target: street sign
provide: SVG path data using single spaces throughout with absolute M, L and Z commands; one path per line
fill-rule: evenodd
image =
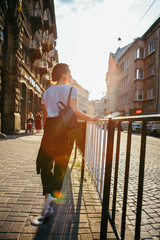
M 125 115 L 128 116 L 129 116 L 129 105 L 125 105 Z
M 129 116 L 129 109 L 126 109 L 125 111 L 125 115 L 128 116 Z

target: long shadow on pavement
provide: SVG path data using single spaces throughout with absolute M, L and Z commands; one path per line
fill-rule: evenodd
M 79 189 L 79 191 L 77 195 L 73 197 L 71 178 L 71 173 L 73 169 L 74 164 L 75 160 L 73 163 L 71 168 L 70 169 L 68 168 L 64 181 L 63 187 L 62 188 L 62 192 L 66 194 L 67 195 L 67 199 L 64 203 L 55 205 L 54 210 L 54 214 L 51 219 L 47 223 L 43 225 L 39 225 L 38 230 L 35 237 L 34 236 L 34 240 L 70 240 L 78 240 L 78 234 L 79 222 L 81 206 L 81 201 L 83 184 L 84 172 L 84 160 L 82 157 L 81 177 Z M 75 203 L 76 201 L 76 205 L 75 207 Z

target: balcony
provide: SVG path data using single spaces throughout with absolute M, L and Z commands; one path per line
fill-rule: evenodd
M 41 28 L 42 30 L 42 25 L 43 27 L 42 22 L 41 16 L 31 16 L 31 22 L 32 34 L 34 35 L 36 31 L 40 30 Z
M 136 81 L 144 81 L 144 78 L 137 78 L 133 79 L 134 83 Z
M 42 56 L 42 48 L 41 44 L 37 41 L 35 40 L 31 40 L 29 45 L 29 49 L 30 57 L 33 64 L 36 59 L 40 59 Z
M 49 41 L 45 41 L 40 44 L 42 44 L 42 48 L 43 52 L 44 53 L 52 51 L 54 47 L 53 48 L 53 43 Z
M 48 63 L 46 62 L 41 61 L 38 65 L 39 66 L 37 66 L 39 70 L 38 71 L 40 75 L 47 74 L 48 67 Z
M 57 39 L 57 32 L 55 24 L 53 24 L 49 26 L 49 34 L 52 34 L 53 32 L 54 38 L 55 39 Z
M 134 102 L 142 102 L 146 100 L 143 99 L 133 99 Z
M 49 52 L 48 43 L 46 42 L 42 42 L 41 45 L 42 45 L 42 49 L 43 53 Z
M 51 68 L 52 68 L 52 65 L 53 67 L 52 61 L 48 60 L 47 59 L 48 67 Z
M 49 20 L 44 20 L 44 24 L 43 29 L 44 31 L 49 30 Z
M 50 6 L 50 0 L 43 0 L 44 9 L 50 8 L 51 4 Z

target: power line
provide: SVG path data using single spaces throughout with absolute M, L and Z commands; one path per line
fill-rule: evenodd
M 150 25 L 152 25 L 160 16 L 160 12 L 154 19 Z
M 135 30 L 140 23 L 148 12 L 156 1 L 157 0 L 154 0 L 150 6 L 140 20 L 137 24 L 132 32 L 135 31 Z
M 125 17 L 124 16 L 123 22 L 124 22 L 126 18 L 127 18 L 135 4 L 137 0 L 135 0 L 129 10 Z

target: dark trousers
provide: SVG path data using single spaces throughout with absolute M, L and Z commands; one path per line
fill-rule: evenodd
M 62 134 L 59 124 L 59 119 L 60 118 L 57 117 L 53 118 L 47 118 L 44 129 L 44 134 L 41 143 L 37 158 L 37 174 L 41 173 L 41 177 L 43 188 L 43 195 L 50 193 L 54 196 L 58 194 L 59 193 L 61 189 L 68 164 L 71 153 L 73 146 L 73 141 L 68 141 L 66 136 L 63 132 Z

